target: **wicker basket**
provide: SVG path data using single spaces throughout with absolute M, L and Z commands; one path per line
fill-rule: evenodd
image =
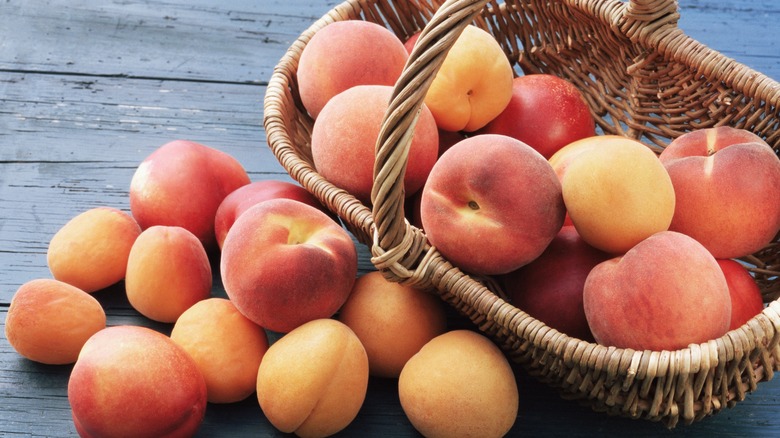
M 404 220 L 401 176 L 406 164 L 407 137 L 430 82 L 451 45 L 466 25 L 473 23 L 494 34 L 518 73 L 547 72 L 570 80 L 582 90 L 603 132 L 637 138 L 658 152 L 673 138 L 693 129 L 721 125 L 745 128 L 763 137 L 780 155 L 780 84 L 688 38 L 677 26 L 677 3 L 673 0 L 505 0 L 453 0 L 442 5 L 440 0 L 346 0 L 317 21 L 296 40 L 274 70 L 265 98 L 264 122 L 270 147 L 289 174 L 342 218 L 357 239 L 371 248 L 373 264 L 391 280 L 431 289 L 472 321 L 506 351 L 509 357 L 533 376 L 559 390 L 564 398 L 574 399 L 609 414 L 664 422 L 668 427 L 694 422 L 739 402 L 780 367 L 780 272 L 780 236 L 762 251 L 749 258 L 768 307 L 742 327 L 711 341 L 675 351 L 638 351 L 601 346 L 570 337 L 551 328 L 501 299 L 484 281 L 461 272 L 428 244 L 424 233 Z M 383 24 L 403 39 L 424 30 L 395 89 L 395 96 L 386 114 L 378 147 L 371 207 L 325 180 L 313 167 L 310 150 L 311 122 L 299 99 L 295 73 L 301 52 L 313 34 L 331 22 L 350 19 L 366 20 Z

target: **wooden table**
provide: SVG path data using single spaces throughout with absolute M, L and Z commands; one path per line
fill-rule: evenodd
M 275 64 L 299 33 L 336 4 L 336 0 L 235 0 L 101 1 L 73 0 L 5 0 L 0 7 L 0 325 L 4 323 L 11 297 L 21 284 L 36 278 L 50 278 L 45 255 L 49 239 L 67 220 L 90 207 L 105 205 L 128 210 L 128 186 L 136 166 L 153 150 L 168 141 L 185 137 L 229 152 L 243 163 L 253 180 L 290 179 L 268 149 L 261 121 L 265 85 Z M 764 383 L 742 403 L 694 425 L 668 431 L 659 423 L 611 418 L 562 399 L 518 370 L 520 409 L 512 436 L 596 435 L 673 436 L 780 436 L 780 380 Z M 773 0 L 681 0 L 681 27 L 698 40 L 774 78 L 780 79 L 780 40 L 775 32 L 780 12 Z M 46 366 L 21 358 L 3 337 L 0 341 L 0 436 L 75 436 L 66 391 L 70 366 Z M 394 380 L 372 378 L 364 408 L 342 436 L 418 436 L 400 408 Z M 243 402 L 229 405 L 209 405 L 199 436 L 281 436 L 262 415 L 254 395 Z M 150 322 L 129 307 L 121 284 L 95 294 L 107 310 L 109 325 L 139 324 L 167 332 L 171 326 Z M 361 270 L 370 268 L 363 248 Z M 217 277 L 216 294 L 223 293 Z

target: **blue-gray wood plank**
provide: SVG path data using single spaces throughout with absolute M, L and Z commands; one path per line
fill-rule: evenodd
M 332 0 L 173 0 L 167 1 L 7 0 L 0 4 L 0 323 L 3 327 L 11 296 L 23 282 L 50 275 L 44 258 L 49 238 L 69 218 L 91 206 L 106 205 L 128 210 L 127 191 L 135 166 L 155 148 L 174 138 L 187 138 L 220 148 L 239 158 L 253 179 L 289 178 L 267 148 L 261 123 L 264 85 L 285 49 L 308 25 L 339 2 Z M 743 403 L 698 423 L 668 431 L 661 424 L 608 417 L 562 399 L 518 370 L 520 410 L 511 436 L 780 436 L 780 381 L 763 382 Z M 774 30 L 780 20 L 780 8 L 772 0 L 680 0 L 680 27 L 701 42 L 773 78 L 780 81 L 780 43 Z M 70 366 L 45 366 L 19 357 L 4 337 L 0 338 L 0 436 L 75 436 L 66 391 Z M 399 406 L 394 379 L 371 379 L 365 405 L 354 422 L 340 436 L 418 436 Z M 286 436 L 269 425 L 253 396 L 241 403 L 209 406 L 198 436 Z M 109 324 L 142 324 L 166 331 L 171 326 L 152 323 L 131 310 L 119 285 L 96 294 L 107 309 Z M 363 269 L 368 267 L 365 250 L 361 248 Z

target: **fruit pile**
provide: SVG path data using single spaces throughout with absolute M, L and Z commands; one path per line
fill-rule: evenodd
M 68 389 L 75 427 L 82 436 L 194 434 L 209 403 L 233 403 L 255 394 L 265 416 L 278 430 L 312 438 L 342 431 L 356 416 L 365 398 L 370 376 L 397 378 L 400 402 L 412 425 L 425 436 L 504 436 L 516 420 L 519 395 L 512 368 L 496 345 L 476 331 L 448 330 L 442 302 L 427 292 L 385 280 L 379 271 L 358 275 L 356 243 L 334 214 L 301 186 L 281 181 L 251 181 L 241 164 L 223 151 L 182 139 L 162 145 L 139 165 L 129 185 L 130 213 L 99 206 L 74 217 L 52 237 L 46 257 L 53 279 L 35 279 L 19 287 L 7 314 L 6 337 L 24 357 L 47 364 L 74 364 Z M 764 309 L 757 284 L 740 259 L 769 245 L 780 231 L 780 160 L 762 139 L 747 131 L 726 127 L 703 129 L 677 138 L 659 154 L 634 139 L 598 134 L 586 101 L 572 83 L 544 74 L 516 76 L 498 43 L 487 32 L 469 25 L 454 45 L 430 87 L 416 121 L 403 178 L 408 218 L 446 258 L 467 273 L 494 276 L 512 304 L 569 336 L 621 348 L 669 350 L 718 338 Z M 324 27 L 309 41 L 298 63 L 299 99 L 313 120 L 311 155 L 315 168 L 326 179 L 368 205 L 371 201 L 375 145 L 392 91 L 417 37 L 402 42 L 386 28 L 365 21 L 342 21 Z M 122 281 L 132 308 L 151 320 L 172 324 L 170 336 L 139 326 L 107 326 L 105 311 L 91 293 Z M 214 297 L 210 256 L 219 257 L 219 273 L 228 298 Z M 269 344 L 268 332 L 279 333 L 279 339 Z

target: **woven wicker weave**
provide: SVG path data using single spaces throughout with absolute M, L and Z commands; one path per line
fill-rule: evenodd
M 507 352 L 508 356 L 532 375 L 558 389 L 565 398 L 576 399 L 600 412 L 664 422 L 668 427 L 694 422 L 737 403 L 780 368 L 780 285 L 780 235 L 763 251 L 745 259 L 756 266 L 753 270 L 768 305 L 764 312 L 721 338 L 675 351 L 637 351 L 607 347 L 575 339 L 550 328 L 498 297 L 483 281 L 464 274 L 429 246 L 423 231 L 409 225 L 403 214 L 404 194 L 400 176 L 405 168 L 408 137 L 427 88 L 451 45 L 466 25 L 473 23 L 495 35 L 518 73 L 547 72 L 570 80 L 582 90 L 603 132 L 636 138 L 658 152 L 673 138 L 694 129 L 722 125 L 745 128 L 761 136 L 780 154 L 780 84 L 687 37 L 677 26 L 677 3 L 673 0 L 506 0 L 456 0 L 445 3 L 437 0 L 347 0 L 314 23 L 290 48 L 275 69 L 266 93 L 264 122 L 270 147 L 289 174 L 340 216 L 359 241 L 371 247 L 373 264 L 390 279 L 430 289 L 469 318 Z M 381 23 L 403 39 L 424 30 L 398 83 L 378 141 L 372 206 L 367 206 L 318 175 L 312 163 L 310 145 L 312 121 L 303 108 L 297 91 L 296 70 L 301 52 L 313 34 L 330 23 L 351 18 Z

